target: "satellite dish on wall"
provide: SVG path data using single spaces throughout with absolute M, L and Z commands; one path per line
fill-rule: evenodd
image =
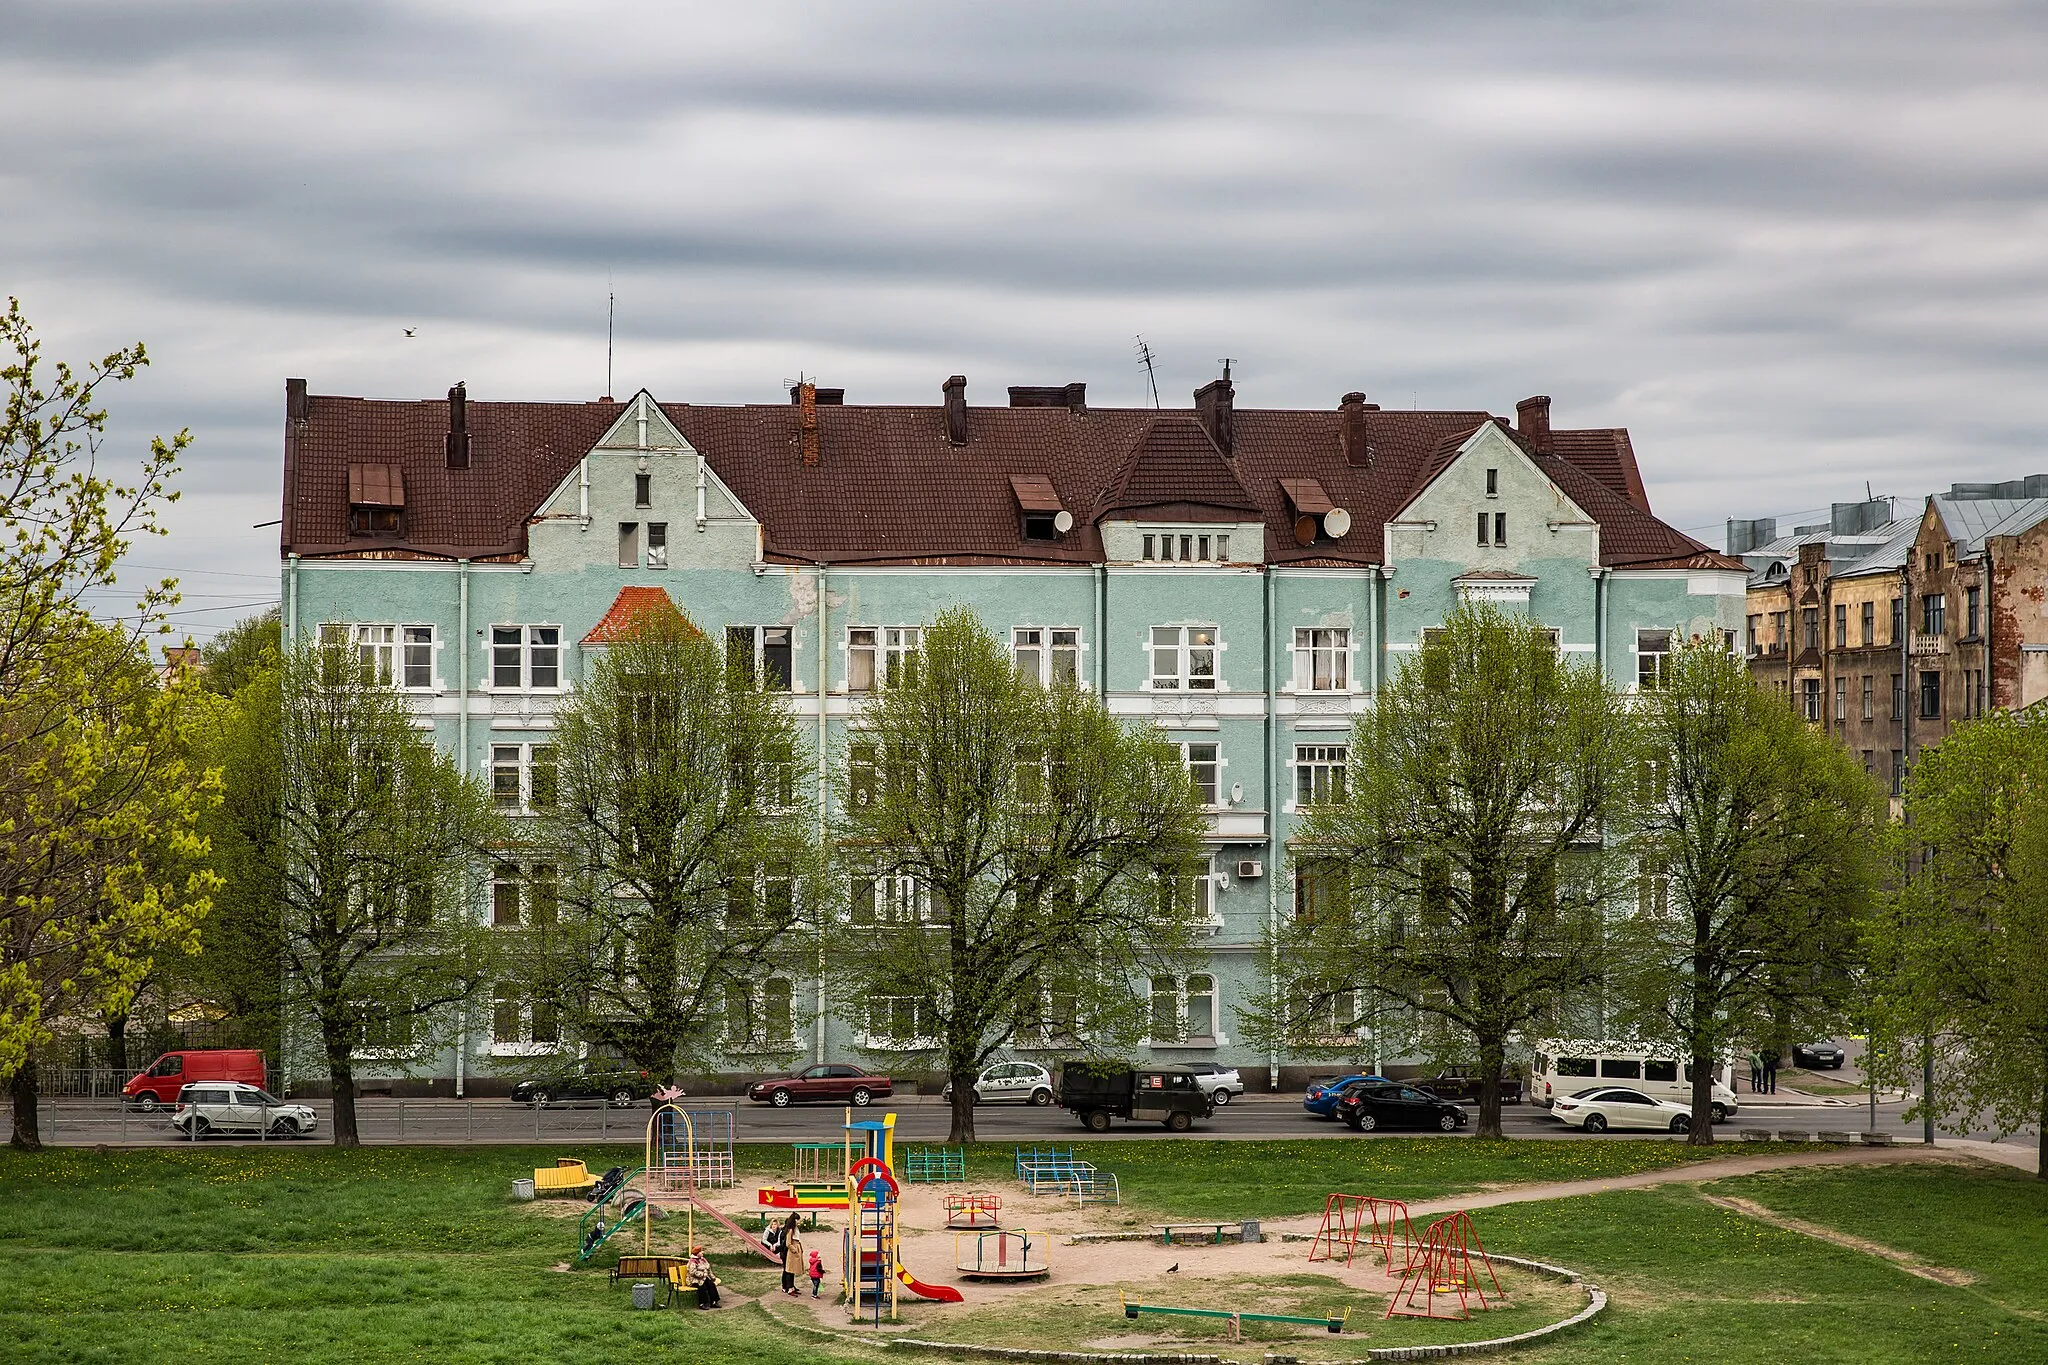
M 1064 535 L 1073 528 L 1074 520 L 1072 512 L 1062 509 L 1054 514 L 1053 521 L 1053 526 L 1058 533 Z
M 1352 523 L 1350 514 L 1344 508 L 1336 507 L 1323 515 L 1323 529 L 1333 539 L 1342 537 L 1349 532 Z
M 1304 515 L 1298 517 L 1294 525 L 1294 534 L 1298 544 L 1305 547 L 1314 545 L 1318 535 L 1317 520 L 1312 516 Z

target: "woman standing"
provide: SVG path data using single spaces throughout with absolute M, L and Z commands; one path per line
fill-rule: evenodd
M 779 1248 L 781 1261 L 782 1289 L 785 1294 L 794 1297 L 800 1295 L 796 1285 L 797 1278 L 804 1270 L 804 1248 L 796 1233 L 800 1214 L 792 1212 L 783 1225 Z

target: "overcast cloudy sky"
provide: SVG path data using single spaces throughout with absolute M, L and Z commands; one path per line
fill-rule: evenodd
M 1172 404 L 1234 356 L 1241 405 L 1328 406 L 1355 387 L 1384 404 L 1490 408 L 1547 391 L 1560 425 L 1629 425 L 1659 513 L 1717 544 L 1724 516 L 1791 515 L 1874 491 L 1913 497 L 1950 482 L 2048 470 L 2038 433 L 2048 328 L 2048 6 L 2037 4 L 1442 3 L 590 4 L 0 3 L 0 292 L 19 295 L 55 355 L 81 357 L 144 338 L 156 364 L 114 402 L 122 442 L 188 425 L 197 437 L 171 535 L 132 558 L 186 572 L 187 625 L 200 637 L 274 592 L 277 512 L 284 377 L 328 393 L 432 397 L 463 378 L 476 398 L 588 399 L 604 389 L 605 291 L 618 293 L 615 391 L 697 401 L 776 401 L 799 370 L 865 401 L 931 401 L 956 370 L 984 402 L 1010 384 L 1085 380 L 1103 405 L 1141 401 L 1132 336 L 1151 342 Z

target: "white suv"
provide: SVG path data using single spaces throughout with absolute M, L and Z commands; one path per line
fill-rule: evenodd
M 307 1106 L 287 1103 L 250 1084 L 233 1082 L 194 1083 L 183 1087 L 169 1123 L 186 1136 L 195 1139 L 218 1133 L 254 1133 L 279 1138 L 311 1135 L 317 1124 L 317 1113 Z
M 1246 1088 L 1237 1068 L 1214 1062 L 1197 1061 L 1185 1064 L 1195 1074 L 1197 1083 L 1218 1108 L 1228 1105 L 1233 1098 L 1244 1095 Z

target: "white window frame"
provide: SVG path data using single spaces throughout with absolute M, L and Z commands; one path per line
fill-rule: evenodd
M 498 743 L 490 744 L 489 779 L 493 806 L 499 810 L 521 814 L 531 814 L 543 808 L 535 805 L 533 798 L 536 767 L 550 766 L 555 768 L 556 795 L 559 799 L 559 759 L 553 741 Z M 511 794 L 517 799 L 507 802 L 499 799 L 505 792 L 500 780 L 508 771 L 513 774 Z M 546 752 L 546 759 L 536 758 L 537 752 Z
M 1069 673 L 1076 686 L 1085 687 L 1085 675 L 1082 667 L 1083 641 L 1079 626 L 1013 626 L 1011 651 L 1013 663 L 1020 675 L 1049 688 L 1063 672 Z
M 489 654 L 486 663 L 487 690 L 494 692 L 528 692 L 552 694 L 563 692 L 564 653 L 563 630 L 559 624 L 543 623 L 495 623 L 490 627 Z M 505 685 L 499 681 L 499 652 L 506 649 L 517 649 L 518 683 Z M 543 651 L 552 651 L 553 684 L 536 685 L 533 680 L 536 674 L 536 660 Z M 504 642 L 498 637 L 505 632 L 517 632 L 517 642 Z M 543 639 L 545 632 L 552 632 L 552 640 Z
M 509 858 L 493 860 L 490 871 L 490 900 L 486 922 L 487 927 L 506 931 L 527 930 L 542 927 L 537 923 L 534 888 L 545 884 L 553 888 L 555 922 L 559 923 L 561 878 L 558 866 L 548 861 L 519 862 Z M 514 921 L 504 923 L 499 917 L 500 892 L 505 889 L 510 889 L 516 908 Z M 544 868 L 546 876 L 535 875 Z
M 1293 661 L 1293 689 L 1299 693 L 1342 693 L 1350 691 L 1351 659 L 1350 631 L 1348 627 L 1297 627 L 1294 632 Z M 1318 668 L 1327 662 L 1327 668 Z
M 933 924 L 933 905 L 929 887 L 912 874 L 857 871 L 853 874 L 847 912 L 848 923 L 860 927 L 928 925 Z M 856 918 L 855 908 L 862 897 L 861 887 L 873 885 L 874 906 L 870 919 Z
M 1291 809 L 1305 809 L 1318 804 L 1333 804 L 1343 800 L 1348 787 L 1348 743 L 1320 744 L 1296 743 L 1292 767 L 1296 770 Z M 1305 781 L 1310 794 L 1308 799 L 1303 798 Z
M 924 1015 L 929 1007 L 928 1002 L 913 996 L 871 996 L 867 1000 L 858 1024 L 858 1046 L 867 1049 L 930 1050 L 938 1045 L 938 1038 L 923 1031 L 928 1025 Z M 913 1036 L 907 1037 L 878 1035 L 872 1029 L 876 1009 L 885 1007 L 893 1009 L 900 1004 L 908 1004 L 912 1013 Z
M 644 567 L 651 570 L 665 569 L 669 566 L 668 555 L 668 536 L 669 524 L 665 522 L 648 522 L 646 526 L 646 534 L 644 554 Z
M 1201 625 L 1161 625 L 1152 627 L 1148 634 L 1148 672 L 1152 690 L 1221 692 L 1221 655 L 1224 647 L 1218 626 Z M 1195 671 L 1196 659 L 1205 654 L 1209 667 L 1206 675 Z M 1158 665 L 1169 650 L 1171 654 L 1172 670 L 1163 673 Z M 1199 637 L 1206 632 L 1208 638 L 1204 643 Z
M 766 690 L 790 692 L 799 691 L 796 664 L 797 634 L 794 626 L 780 625 L 753 625 L 742 623 L 733 623 L 726 626 L 726 646 L 728 659 L 734 646 L 734 632 L 747 632 L 751 638 L 748 647 L 750 655 L 749 668 L 756 679 L 766 678 L 766 633 L 772 630 L 783 631 L 788 637 L 788 678 L 780 688 L 770 684 Z
M 1139 528 L 1140 562 L 1162 564 L 1195 564 L 1226 565 L 1232 562 L 1229 555 L 1231 532 L 1208 527 L 1149 526 Z
M 851 694 L 868 694 L 895 680 L 906 662 L 914 657 L 921 647 L 922 625 L 888 626 L 859 625 L 847 627 L 845 647 L 847 652 L 846 691 Z M 862 654 L 866 655 L 867 685 L 855 686 L 855 660 Z
M 798 1044 L 796 981 L 785 975 L 777 974 L 764 978 L 728 984 L 720 1044 L 729 1054 L 789 1051 Z M 772 1036 L 769 1026 L 768 988 L 780 984 L 786 994 L 787 1017 L 783 1037 Z M 734 1036 L 731 1029 L 732 994 L 735 990 L 744 992 L 749 1032 L 743 1037 Z
M 358 660 L 370 667 L 376 683 L 412 694 L 439 691 L 436 675 L 438 632 L 431 623 L 395 623 L 339 622 L 321 624 L 318 637 L 323 645 L 339 645 L 354 649 Z M 424 669 L 424 681 L 412 681 L 416 667 Z
M 1174 741 L 1173 746 L 1179 753 L 1182 765 L 1196 788 L 1198 795 L 1204 795 L 1202 783 L 1196 771 L 1197 765 L 1211 767 L 1214 771 L 1212 782 L 1213 797 L 1202 802 L 1204 809 L 1212 810 L 1221 808 L 1228 804 L 1223 782 L 1227 761 L 1222 755 L 1220 740 L 1200 740 Z M 1198 760 L 1192 750 L 1201 749 L 1212 751 L 1211 756 Z
M 1224 1046 L 1228 1040 L 1220 1026 L 1218 981 L 1213 971 L 1197 971 L 1184 976 L 1160 974 L 1150 977 L 1147 983 L 1147 1045 L 1152 1048 L 1197 1049 Z M 1190 1002 L 1198 997 L 1209 1000 L 1209 1033 L 1194 1033 L 1191 1028 Z M 1168 1037 L 1158 1037 L 1162 1001 L 1171 1013 L 1173 1026 Z M 1206 989 L 1199 989 L 1196 983 L 1205 983 Z
M 493 991 L 489 1055 L 496 1057 L 532 1057 L 553 1055 L 563 1050 L 561 1021 L 558 1009 L 555 1016 L 554 1040 L 535 1039 L 536 1015 L 541 1007 L 553 1003 L 537 1000 L 514 984 L 500 983 Z M 509 1006 L 512 1012 L 514 1039 L 501 1039 L 502 1012 Z
M 1667 628 L 1638 628 L 1635 634 L 1635 652 L 1637 667 L 1635 690 L 1640 691 L 1659 685 L 1655 680 L 1645 684 L 1646 662 L 1652 660 L 1657 662 L 1648 665 L 1648 674 L 1660 682 L 1677 632 Z M 1661 648 L 1645 647 L 1654 643 L 1657 636 L 1663 636 Z

